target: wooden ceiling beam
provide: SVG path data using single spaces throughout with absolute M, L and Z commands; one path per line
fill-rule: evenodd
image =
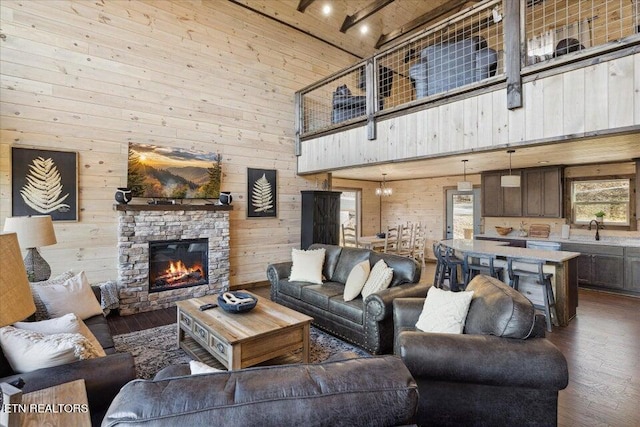
M 346 33 L 346 31 L 380 10 L 396 0 L 377 0 L 358 11 L 352 15 L 347 15 L 340 29 L 341 33 Z
M 315 0 L 300 0 L 297 9 L 298 12 L 304 13 L 307 7 L 311 5 Z
M 412 31 L 429 22 L 439 18 L 455 9 L 460 7 L 469 2 L 469 0 L 451 0 L 432 10 L 411 21 L 400 28 L 389 33 L 381 35 L 376 43 L 375 48 L 378 49 L 382 46 Z

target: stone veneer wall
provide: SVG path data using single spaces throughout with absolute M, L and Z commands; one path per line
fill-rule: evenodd
M 137 208 L 120 208 L 118 214 L 118 284 L 120 300 L 120 314 L 125 315 L 165 308 L 175 305 L 175 301 L 216 293 L 220 288 L 229 286 L 229 211 L 213 210 L 144 210 Z M 208 238 L 209 253 L 208 270 L 209 284 L 158 292 L 149 293 L 149 241 L 184 239 L 196 238 Z

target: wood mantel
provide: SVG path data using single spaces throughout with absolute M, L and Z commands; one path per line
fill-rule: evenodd
M 234 208 L 230 205 L 197 204 L 114 204 L 114 210 L 119 211 L 229 211 Z

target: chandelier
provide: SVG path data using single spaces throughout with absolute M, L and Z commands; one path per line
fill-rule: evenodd
M 379 188 L 377 188 L 375 192 L 377 196 L 391 196 L 393 191 L 392 188 L 386 186 L 386 173 L 383 173 L 382 176 L 383 178 Z

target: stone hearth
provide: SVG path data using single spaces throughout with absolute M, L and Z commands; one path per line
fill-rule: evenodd
M 120 299 L 120 314 L 125 315 L 165 308 L 174 305 L 176 301 L 194 297 L 198 297 L 217 292 L 220 288 L 229 286 L 229 214 L 230 206 L 202 205 L 115 205 L 118 212 L 118 283 Z M 149 293 L 149 242 L 152 241 L 207 238 L 209 253 L 208 270 L 209 284 Z

